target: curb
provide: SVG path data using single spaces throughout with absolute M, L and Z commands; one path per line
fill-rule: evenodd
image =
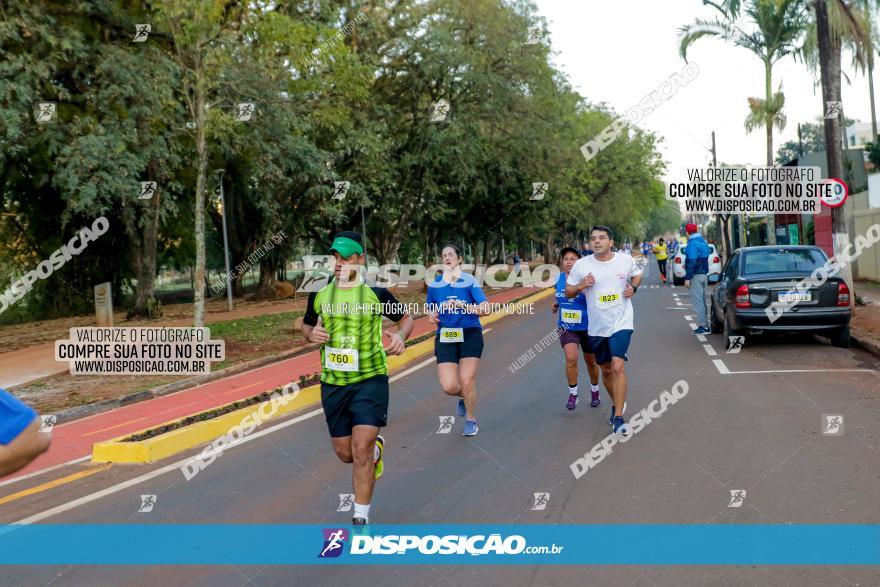
M 146 440 L 125 442 L 124 439 L 151 429 L 168 425 L 198 415 L 194 414 L 180 418 L 98 443 L 93 444 L 92 462 L 137 463 L 152 463 L 203 443 L 229 434 L 230 429 L 241 424 L 243 419 L 271 402 L 267 400 L 211 419 L 188 425 Z M 405 356 L 388 357 L 388 371 L 399 369 L 433 352 L 434 342 L 433 337 L 406 348 Z M 271 418 L 298 410 L 318 405 L 320 401 L 320 385 L 314 385 L 300 391 L 297 397 L 275 411 Z M 547 297 L 555 293 L 552 288 L 548 288 L 510 303 L 518 307 Z M 481 319 L 484 326 L 514 314 L 498 312 Z M 213 411 L 225 406 L 216 406 L 206 411 Z
M 851 333 L 851 341 L 852 345 L 874 354 L 875 356 L 880 357 L 880 345 L 869 340 L 865 337 L 863 337 L 855 333 Z

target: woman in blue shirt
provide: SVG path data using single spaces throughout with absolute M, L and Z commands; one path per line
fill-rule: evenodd
M 441 258 L 445 271 L 429 284 L 426 301 L 429 322 L 438 325 L 435 341 L 435 353 L 441 387 L 446 394 L 459 397 L 458 408 L 458 417 L 466 417 L 463 436 L 473 436 L 477 434 L 478 428 L 474 413 L 477 395 L 474 387 L 479 363 L 483 348 L 482 326 L 478 317 L 491 312 L 486 296 L 471 274 L 463 272 L 461 268 L 462 257 L 456 245 L 448 244 L 441 251 Z
M 556 286 L 555 302 L 552 307 L 553 314 L 558 312 L 557 327 L 563 330 L 559 340 L 565 355 L 565 369 L 569 390 L 569 396 L 566 404 L 567 410 L 574 410 L 578 402 L 578 348 L 579 346 L 587 366 L 591 384 L 591 407 L 598 407 L 600 403 L 598 382 L 599 378 L 599 368 L 589 343 L 587 306 L 586 295 L 582 292 L 575 298 L 566 298 L 565 293 L 567 275 L 580 256 L 573 247 L 562 248 L 559 265 L 561 270 Z

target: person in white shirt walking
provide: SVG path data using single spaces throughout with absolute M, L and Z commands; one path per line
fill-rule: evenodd
M 601 369 L 603 382 L 612 402 L 610 423 L 615 433 L 628 434 L 624 417 L 627 389 L 625 362 L 633 331 L 633 311 L 631 298 L 637 290 L 641 279 L 642 265 L 636 264 L 631 256 L 613 251 L 613 232 L 608 226 L 594 226 L 590 238 L 593 255 L 582 258 L 575 263 L 568 275 L 565 291 L 566 297 L 573 298 L 583 291 L 587 299 L 588 319 L 588 333 L 592 350 Z

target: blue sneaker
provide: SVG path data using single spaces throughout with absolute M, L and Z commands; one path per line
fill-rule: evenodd
M 463 436 L 473 436 L 477 435 L 479 429 L 475 420 L 467 420 L 464 427 Z
M 611 414 L 609 419 L 609 423 L 612 427 L 614 426 L 614 422 L 616 410 L 616 406 L 612 403 L 611 410 Z
M 694 335 L 701 335 L 710 334 L 711 330 L 710 329 L 706 327 L 701 326 L 691 332 Z
M 625 437 L 629 435 L 629 427 L 624 420 L 622 416 L 615 416 L 612 423 L 614 433 L 617 434 L 618 433 Z
M 465 404 L 462 398 L 461 397 L 458 401 L 458 417 L 465 417 L 466 415 L 466 409 Z

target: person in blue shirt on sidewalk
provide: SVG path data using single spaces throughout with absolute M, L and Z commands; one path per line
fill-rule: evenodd
M 466 273 L 461 269 L 462 258 L 457 245 L 447 244 L 440 250 L 444 272 L 429 284 L 426 299 L 428 322 L 438 325 L 435 341 L 435 353 L 441 387 L 446 394 L 459 397 L 458 406 L 458 416 L 466 418 L 463 436 L 475 436 L 479 431 L 474 413 L 477 399 L 475 384 L 479 363 L 483 348 L 482 327 L 478 316 L 490 314 L 491 308 L 483 291 L 472 274 Z
M 708 257 L 710 252 L 709 246 L 701 234 L 699 234 L 697 226 L 692 223 L 688 223 L 685 228 L 688 235 L 688 242 L 684 249 L 685 258 L 685 286 L 690 288 L 693 308 L 698 321 L 698 327 L 692 334 L 697 335 L 710 333 L 705 295 L 708 279 Z

